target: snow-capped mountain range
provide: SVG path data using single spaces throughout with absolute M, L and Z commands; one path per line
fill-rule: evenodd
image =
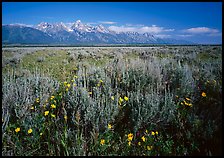
M 26 44 L 191 44 L 186 41 L 181 41 L 173 39 L 164 39 L 158 38 L 149 33 L 145 33 L 141 34 L 137 32 L 116 32 L 111 30 L 107 28 L 102 25 L 92 26 L 88 24 L 83 24 L 79 19 L 73 23 L 69 24 L 65 24 L 61 22 L 52 24 L 47 22 L 42 22 L 35 26 L 27 26 L 23 24 L 18 24 L 2 25 L 2 43 L 5 44 L 17 43 Z

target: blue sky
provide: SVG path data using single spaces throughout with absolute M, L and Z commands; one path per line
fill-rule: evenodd
M 112 30 L 120 32 L 123 31 L 136 31 L 140 33 L 148 32 L 160 38 L 171 38 L 189 40 L 198 43 L 222 43 L 222 2 L 2 2 L 2 24 L 9 24 L 18 23 L 30 25 L 36 25 L 41 22 L 46 22 L 55 23 L 57 22 L 72 23 L 80 19 L 83 23 L 87 23 L 93 25 L 103 24 L 103 25 L 108 27 Z

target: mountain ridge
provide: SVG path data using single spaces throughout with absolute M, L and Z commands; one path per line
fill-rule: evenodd
M 193 44 L 192 42 L 180 40 L 159 38 L 147 32 L 146 33 L 130 32 L 116 32 L 109 29 L 101 24 L 96 26 L 92 26 L 88 24 L 84 24 L 80 21 L 82 20 L 78 20 L 68 26 L 62 22 L 58 23 L 54 23 L 42 22 L 35 26 L 27 26 L 24 24 L 14 24 L 2 25 L 2 44 L 13 44 L 17 43 L 26 44 L 34 44 L 32 43 L 39 44 L 37 43 L 44 44 L 42 43 L 49 44 Z

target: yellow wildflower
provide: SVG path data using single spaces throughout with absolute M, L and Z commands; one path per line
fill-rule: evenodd
M 119 101 L 122 102 L 123 102 L 123 100 L 120 96 Z
M 89 92 L 90 96 L 92 93 L 93 92 Z
M 103 145 L 105 144 L 105 139 L 101 139 L 100 144 Z
M 66 116 L 65 114 L 64 119 L 67 120 L 67 115 Z
M 68 85 L 67 84 L 66 80 L 64 83 L 64 86 Z
M 114 96 L 111 96 L 111 99 L 114 100 L 115 99 Z
M 68 91 L 68 88 L 66 88 L 66 91 Z
M 104 81 L 102 80 L 98 81 L 102 83 Z
M 183 102 L 181 102 L 181 105 L 183 105 Z
M 100 83 L 98 83 L 97 86 L 100 87 Z
M 158 135 L 158 131 L 156 131 L 155 134 Z
M 67 87 L 70 88 L 70 84 L 67 84 Z
M 57 115 L 51 114 L 51 117 L 55 118 L 56 116 Z
M 191 99 L 190 98 L 186 98 L 186 100 L 190 101 Z
M 192 104 L 190 104 L 192 103 L 188 104 L 188 106 L 192 107 Z
M 75 75 L 74 76 L 75 79 L 79 77 Z
M 110 124 L 108 124 L 108 129 L 111 129 L 112 127 L 112 125 Z
M 34 106 L 32 106 L 31 109 L 32 111 L 34 108 Z
M 52 100 L 56 97 L 53 96 L 51 96 L 51 100 Z
M 15 131 L 16 133 L 20 131 L 20 128 L 19 127 L 15 129 Z
M 147 146 L 147 150 L 152 150 L 152 146 Z
M 38 97 L 36 100 L 37 104 L 38 103 L 40 102 Z
M 188 102 L 184 101 L 185 105 L 192 107 L 192 104 L 190 103 L 186 103 Z
M 44 114 L 46 117 L 49 113 L 49 111 L 45 111 Z
M 42 134 L 44 133 L 40 133 L 40 136 L 44 135 Z
M 32 129 L 31 128 L 28 130 L 28 134 L 31 134 L 32 133 Z
M 124 99 L 126 101 L 128 101 L 128 97 L 125 96 Z
M 73 84 L 74 88 L 76 85 L 77 84 Z
M 129 147 L 131 144 L 130 140 L 128 143 Z
M 74 82 L 74 80 L 71 80 L 71 82 Z
M 133 137 L 133 134 L 131 133 L 129 134 L 128 135 L 128 141 L 132 141 Z
M 145 132 L 148 133 L 148 132 L 147 128 Z
M 52 109 L 55 108 L 57 107 L 53 104 L 51 104 L 51 107 Z
M 141 144 L 141 142 L 138 142 L 139 147 Z
M 201 97 L 206 97 L 206 93 L 204 92 L 203 91 L 201 95 L 203 96 Z
M 143 140 L 143 142 L 147 141 L 145 140 L 147 139 L 143 136 L 141 139 Z
M 151 135 L 155 135 L 155 131 L 154 133 L 152 130 Z

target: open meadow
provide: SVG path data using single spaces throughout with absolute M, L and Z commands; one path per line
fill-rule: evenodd
M 222 154 L 222 46 L 166 46 L 161 45 L 152 47 L 8 47 L 2 48 L 2 155 L 39 156 L 80 156 L 84 155 L 89 156 L 111 155 L 128 156 L 165 156 L 198 155 L 213 156 Z

